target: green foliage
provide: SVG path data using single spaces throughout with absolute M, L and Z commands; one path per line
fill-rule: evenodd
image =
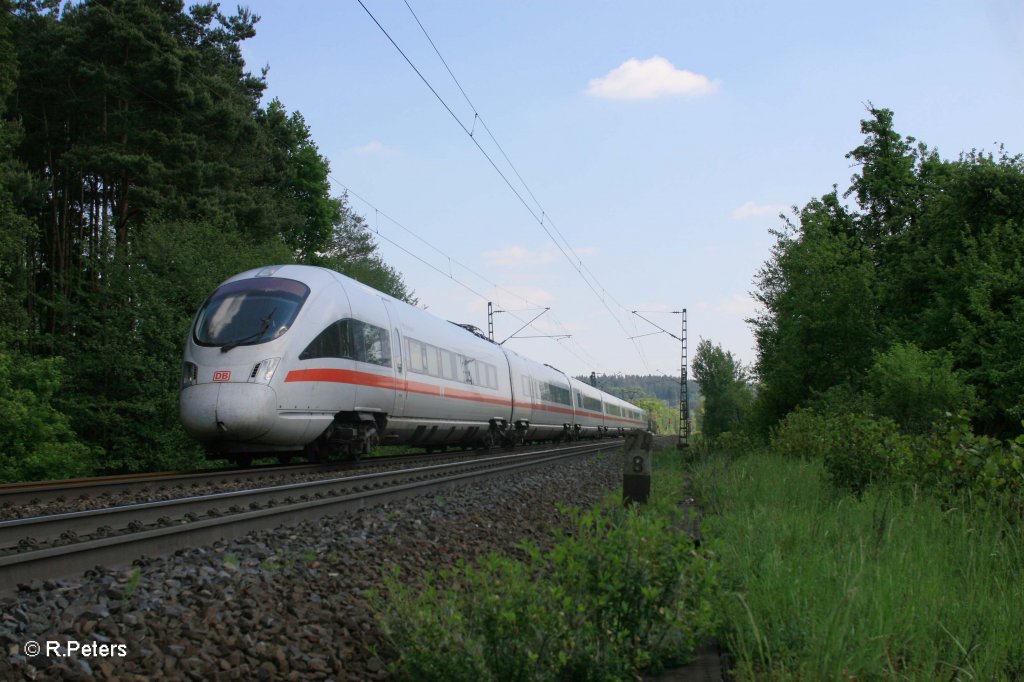
M 669 433 L 678 432 L 679 415 L 678 410 L 673 408 L 664 401 L 654 398 L 642 398 L 635 400 L 634 404 L 648 412 L 649 417 L 653 423 L 655 433 L 665 434 Z
M 911 442 L 909 437 L 901 433 L 896 423 L 886 418 L 877 418 L 862 414 L 848 414 L 830 418 L 827 425 L 830 441 L 823 457 L 825 478 L 836 488 L 860 495 L 872 484 L 900 483 L 906 480 L 906 472 L 911 456 Z
M 912 343 L 895 343 L 886 352 L 877 355 L 874 363 L 867 373 L 867 388 L 875 413 L 892 419 L 909 432 L 922 433 L 945 414 L 969 408 L 975 403 L 974 391 L 952 367 L 952 355 L 947 351 L 941 350 L 929 352 L 923 351 Z
M 750 454 L 762 450 L 766 444 L 756 436 L 746 431 L 739 431 L 735 432 L 729 431 L 721 434 L 716 441 L 714 447 L 714 452 L 733 457 Z
M 433 581 L 420 592 L 394 578 L 388 584 L 389 598 L 382 608 L 385 627 L 400 656 L 394 672 L 399 680 L 621 680 L 689 654 L 698 637 L 706 633 L 711 623 L 707 599 L 713 584 L 713 568 L 681 530 L 679 514 L 669 502 L 642 509 L 621 510 L 616 504 L 574 515 L 574 530 L 547 554 L 528 544 L 522 548 L 529 559 L 523 562 L 495 555 L 486 556 L 476 567 L 466 565 L 443 577 L 444 588 Z
M 733 672 L 736 680 L 912 679 L 917 680 L 958 679 L 1015 680 L 1024 676 L 1024 651 L 1019 634 L 1024 630 L 1024 530 L 1001 515 L 959 504 L 943 509 L 928 495 L 898 495 L 883 487 L 869 487 L 860 498 L 840 494 L 824 483 L 822 462 L 760 454 L 733 460 L 710 457 L 693 470 L 695 493 L 705 508 L 719 511 L 706 518 L 701 531 L 721 565 L 715 608 L 723 623 L 723 637 L 736 663 Z
M 773 429 L 770 440 L 770 446 L 773 451 L 787 458 L 823 461 L 833 445 L 827 418 L 816 410 L 807 408 L 800 408 L 791 412 Z
M 401 298 L 410 298 L 398 273 L 381 260 L 369 230 L 342 198 L 329 196 L 329 162 L 320 155 L 302 116 L 275 100 L 261 107 L 264 80 L 247 72 L 239 45 L 254 34 L 258 18 L 242 7 L 228 17 L 214 4 L 155 3 L 148 0 L 87 1 L 63 6 L 43 0 L 19 3 L 0 15 L 0 262 L 0 342 L 31 359 L 64 357 L 62 391 L 34 399 L 52 405 L 89 448 L 102 448 L 102 468 L 121 471 L 198 466 L 204 457 L 177 424 L 177 394 L 182 340 L 198 306 L 217 284 L 239 271 L 272 263 L 300 262 L 335 267 Z
M 906 491 L 918 488 L 935 495 L 947 504 L 969 503 L 973 507 L 1002 509 L 1010 518 L 1024 519 L 1024 435 L 1005 442 L 991 437 L 973 434 L 965 411 L 933 424 L 925 434 L 907 434 L 891 419 L 860 413 L 825 414 L 817 409 L 803 408 L 792 412 L 773 430 L 770 446 L 774 453 L 787 458 L 822 462 L 825 479 L 835 488 L 859 495 L 873 485 Z
M 938 425 L 927 436 L 916 440 L 913 464 L 915 479 L 937 493 L 947 505 L 966 503 L 973 508 L 992 508 L 1001 510 L 1006 516 L 1019 522 L 1024 520 L 1024 435 L 1005 441 L 973 433 L 965 411 L 955 415 L 950 415 L 944 424 Z
M 61 387 L 61 362 L 60 358 L 34 359 L 6 352 L 0 352 L 0 482 L 12 482 L 79 477 L 91 474 L 94 464 L 94 455 L 90 448 L 80 443 L 71 429 L 68 418 L 53 407 L 52 400 Z
M 835 385 L 868 383 L 880 403 L 875 409 L 914 433 L 924 431 L 937 411 L 967 407 L 985 432 L 1003 436 L 1014 433 L 1024 415 L 1024 239 L 1024 157 L 970 152 L 956 161 L 943 161 L 935 152 L 894 130 L 892 111 L 870 107 L 871 116 L 860 125 L 866 140 L 848 155 L 861 167 L 844 196 L 856 198 L 855 208 L 841 205 L 837 189 L 808 203 L 777 235 L 772 255 L 758 274 L 756 297 L 764 309 L 752 322 L 758 345 L 757 372 L 761 382 L 755 410 L 765 430 L 797 406 L 806 405 Z M 873 364 L 881 362 L 892 377 L 866 376 Z M 970 390 L 954 400 L 959 381 L 985 401 L 973 401 Z
M 722 433 L 737 430 L 746 418 L 752 399 L 752 394 L 748 381 L 748 372 L 733 356 L 731 352 L 722 350 L 721 346 L 703 338 L 699 343 L 692 363 L 694 376 L 699 386 L 703 402 L 701 417 L 701 434 L 712 445 Z
M 759 273 L 756 280 L 760 288 L 755 297 L 763 307 L 763 313 L 751 321 L 758 346 L 756 369 L 761 383 L 758 396 L 766 427 L 814 395 L 856 376 L 869 366 L 878 335 L 875 317 L 875 266 L 870 255 L 852 234 L 854 218 L 841 206 L 834 191 L 820 200 L 811 201 L 799 214 L 800 227 L 788 224 L 785 231 L 775 233 L 778 238 L 770 259 Z

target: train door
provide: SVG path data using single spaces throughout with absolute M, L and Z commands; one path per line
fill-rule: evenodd
M 404 416 L 407 393 L 405 358 L 403 340 L 403 335 L 400 329 L 399 318 L 394 305 L 385 299 L 382 299 L 389 322 L 389 327 L 392 331 L 392 364 L 395 389 L 395 399 L 392 416 L 397 417 Z

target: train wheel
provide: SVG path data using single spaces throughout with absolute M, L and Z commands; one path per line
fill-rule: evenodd
M 286 454 L 280 454 L 276 457 L 281 465 L 287 465 L 291 462 L 292 458 L 291 452 Z
M 253 454 L 240 454 L 235 457 L 235 461 L 239 468 L 249 468 L 252 464 L 253 458 Z

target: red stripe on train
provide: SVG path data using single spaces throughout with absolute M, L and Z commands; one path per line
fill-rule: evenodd
M 427 383 L 397 379 L 386 376 L 352 370 L 321 368 L 290 370 L 283 381 L 287 382 L 329 382 L 405 391 L 419 394 L 492 404 L 510 406 L 508 399 L 492 397 L 478 393 L 452 388 L 444 388 L 442 394 L 442 387 Z M 522 403 L 518 402 L 513 405 L 518 408 L 547 411 L 573 416 L 573 409 L 546 405 L 539 403 Z M 604 415 L 605 420 L 619 421 L 641 425 L 643 422 Z M 576 416 L 600 417 L 599 413 L 577 411 Z

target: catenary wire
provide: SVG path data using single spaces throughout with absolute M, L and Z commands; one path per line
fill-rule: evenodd
M 410 58 L 373 14 L 362 0 L 356 0 L 365 12 L 450 115 L 463 130 L 517 198 L 534 218 L 588 287 L 598 299 L 628 338 L 629 334 L 619 317 L 612 311 L 607 302 L 583 272 L 582 260 L 573 250 L 574 261 L 544 223 L 546 214 L 542 209 L 540 215 L 527 203 L 522 194 L 513 184 L 458 116 Z M 413 11 L 413 16 L 443 63 L 474 111 L 474 120 L 480 117 L 478 113 L 442 56 L 422 24 Z M 649 365 L 644 353 L 635 340 L 631 340 L 644 366 L 649 370 Z M 535 202 L 537 200 L 524 181 L 523 184 Z M 600 287 L 600 281 L 588 270 L 591 277 Z M 559 231 L 566 246 L 571 247 Z M 521 182 L 523 178 L 515 171 Z M 602 286 L 600 288 L 607 293 L 606 289 Z M 624 310 L 622 304 L 617 304 Z M 407 2 L 406 6 L 412 11 Z M 515 170 L 510 161 L 510 166 Z M 484 123 L 485 129 L 489 130 Z

